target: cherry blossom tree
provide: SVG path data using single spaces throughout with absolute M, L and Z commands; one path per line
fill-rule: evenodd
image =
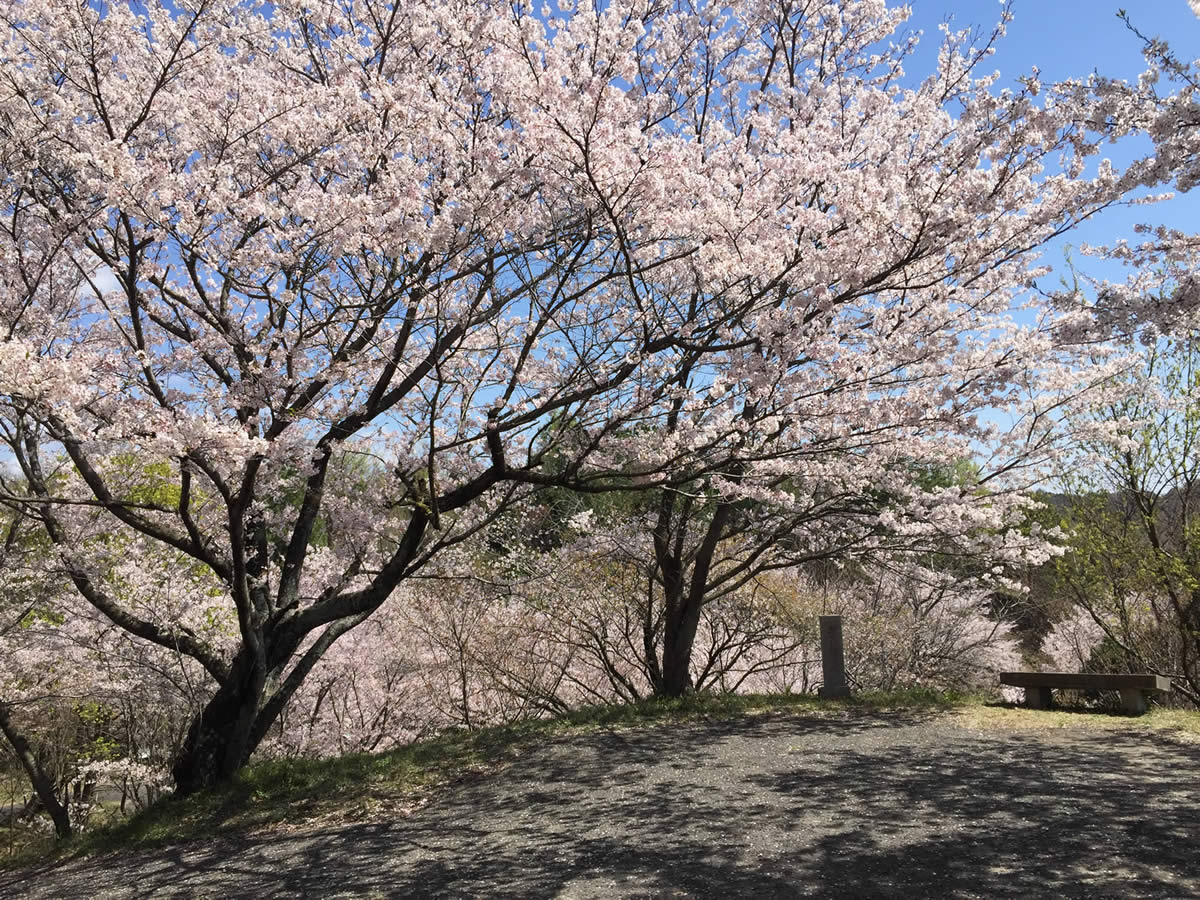
M 1020 666 L 1020 651 L 1011 625 L 999 616 L 990 587 L 968 574 L 931 570 L 902 559 L 887 566 L 868 563 L 822 572 L 787 570 L 773 577 L 777 590 L 788 596 L 794 613 L 811 621 L 819 614 L 838 614 L 847 618 L 845 661 L 848 680 L 857 689 L 887 691 L 917 687 L 947 690 L 995 690 L 997 673 Z
M 896 34 L 907 14 L 871 0 L 823 4 L 584 2 L 544 10 L 487 0 L 127 3 L 6 0 L 0 6 L 0 421 L 21 478 L 5 481 L 3 502 L 38 520 L 76 594 L 126 633 L 194 660 L 215 687 L 172 767 L 178 791 L 186 793 L 228 777 L 243 765 L 323 655 L 426 564 L 489 523 L 532 486 L 563 483 L 585 491 L 703 480 L 720 510 L 768 492 L 781 473 L 754 449 L 780 431 L 799 456 L 833 438 L 852 451 L 856 432 L 909 442 L 912 418 L 967 416 L 1020 380 L 1033 337 L 1009 351 L 987 341 L 1019 289 L 1039 273 L 1033 251 L 1148 177 L 1142 169 L 1083 177 L 1097 115 L 1092 96 L 1027 82 L 1005 91 L 982 68 L 991 44 L 948 33 L 929 77 L 907 88 L 902 67 L 916 39 Z M 115 533 L 128 534 L 123 553 L 174 552 L 198 581 L 191 608 L 165 617 L 129 603 L 107 583 Z M 839 451 L 838 476 L 860 483 L 883 469 Z
M 1179 693 L 1196 703 L 1196 584 L 1194 512 L 1197 336 L 1200 332 L 1200 237 L 1179 226 L 1144 224 L 1136 227 L 1136 237 L 1083 248 L 1085 254 L 1122 263 L 1130 273 L 1123 281 L 1081 276 L 1072 290 L 1055 297 L 1060 306 L 1087 311 L 1078 321 L 1092 340 L 1112 340 L 1129 354 L 1125 369 L 1079 403 L 1069 405 L 1063 428 L 1077 441 L 1075 452 L 1059 461 L 1065 523 L 1071 531 L 1067 554 L 1055 565 L 1060 591 L 1074 606 L 1047 636 L 1041 651 L 1068 666 L 1092 665 L 1158 672 L 1174 677 Z M 1179 54 L 1168 42 L 1139 31 L 1136 13 L 1118 13 L 1142 44 L 1148 68 L 1135 85 L 1095 77 L 1089 86 L 1100 99 L 1094 124 L 1114 136 L 1142 130 L 1153 140 L 1156 156 L 1141 176 L 1146 184 L 1168 184 L 1181 192 L 1193 191 L 1200 176 L 1200 146 L 1198 142 L 1200 62 Z M 1189 2 L 1199 17 L 1200 4 Z
M 40 643 L 35 634 L 29 633 L 42 625 L 45 614 L 37 615 L 37 601 L 30 602 L 28 590 L 7 591 L 0 612 L 0 648 L 8 651 L 0 654 L 0 732 L 29 781 L 41 806 L 51 818 L 57 836 L 64 839 L 73 833 L 68 805 L 60 798 L 56 780 L 22 720 L 20 704 L 43 691 L 46 681 L 53 679 L 35 647 Z M 20 572 L 25 581 L 29 575 L 17 561 L 23 539 L 21 518 L 10 514 L 4 524 L 4 550 L 0 560 L 0 567 L 12 585 L 14 573 Z
M 1125 282 L 1094 278 L 1084 278 L 1086 290 L 1075 290 L 1058 299 L 1088 310 L 1095 335 L 1101 339 L 1114 335 L 1123 339 L 1138 337 L 1147 342 L 1162 334 L 1188 334 L 1200 326 L 1200 282 L 1196 276 L 1200 255 L 1200 236 L 1187 228 L 1150 222 L 1135 226 L 1135 239 L 1122 238 L 1105 245 L 1081 247 L 1085 254 L 1117 261 L 1130 268 Z M 1136 13 L 1117 12 L 1135 37 L 1142 41 L 1147 68 L 1134 85 L 1094 75 L 1087 87 L 1100 101 L 1096 107 L 1094 124 L 1114 138 L 1139 131 L 1151 137 L 1156 154 L 1140 176 L 1146 185 L 1167 185 L 1182 193 L 1191 192 L 1200 180 L 1200 61 L 1181 55 L 1165 40 L 1141 32 Z M 1200 18 L 1200 5 L 1189 0 L 1192 10 Z
M 691 688 L 708 667 L 693 668 L 693 642 L 705 608 L 754 586 L 765 572 L 829 562 L 852 568 L 864 565 L 875 569 L 933 567 L 957 576 L 954 586 L 941 585 L 941 596 L 955 589 L 960 603 L 968 596 L 978 599 L 980 616 L 988 609 L 987 591 L 1009 587 L 1000 575 L 1013 563 L 1041 563 L 1054 551 L 1040 534 L 1020 531 L 1024 499 L 1018 491 L 989 495 L 976 481 L 924 486 L 910 460 L 885 459 L 891 454 L 836 453 L 831 442 L 813 454 L 833 457 L 827 463 L 808 466 L 805 481 L 777 478 L 780 496 L 751 500 L 737 489 L 717 491 L 702 483 L 660 493 L 657 514 L 646 524 L 654 539 L 644 639 L 656 692 L 675 696 Z M 847 476 L 847 467 L 860 467 L 853 478 Z M 837 475 L 815 477 L 832 468 Z M 972 590 L 961 590 L 965 582 L 974 582 Z M 921 585 L 920 578 L 901 583 Z
M 559 710 L 581 702 L 637 701 L 653 694 L 663 695 L 664 613 L 652 532 L 653 516 L 635 507 L 599 515 L 591 508 L 571 518 L 558 546 L 545 551 L 530 547 L 520 550 L 520 534 L 507 543 L 507 553 L 492 563 L 493 592 L 515 599 L 532 620 L 528 630 L 542 636 L 542 643 L 518 651 L 519 641 L 509 641 L 508 661 L 507 678 L 546 709 Z M 802 641 L 790 621 L 780 615 L 772 592 L 757 578 L 729 577 L 721 593 L 713 592 L 701 607 L 685 662 L 690 675 L 688 689 L 730 691 L 761 682 L 770 671 L 798 668 Z
M 116 625 L 77 593 L 50 548 L 41 524 L 8 513 L 0 569 L 0 733 L 18 759 L 38 800 L 31 808 L 46 812 L 61 838 L 85 827 L 97 787 L 117 787 L 122 804 L 146 805 L 168 780 L 169 767 L 184 741 L 188 726 L 211 692 L 201 668 L 184 654 L 139 639 Z M 198 601 L 197 594 L 212 593 L 216 586 L 200 572 L 185 565 L 177 552 L 160 553 L 154 545 L 137 547 L 140 536 L 128 531 L 96 538 L 95 558 L 103 572 L 103 589 L 143 615 L 163 622 L 198 617 L 189 626 L 216 647 L 231 620 L 210 616 L 215 604 Z
M 1049 671 L 1062 672 L 1080 672 L 1089 664 L 1093 653 L 1103 640 L 1105 633 L 1087 609 L 1075 605 L 1066 617 L 1053 624 L 1040 645 L 1039 651 L 1050 663 Z

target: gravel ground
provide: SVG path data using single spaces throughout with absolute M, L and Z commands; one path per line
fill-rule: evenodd
M 51 869 L 0 874 L 0 898 L 320 897 L 713 898 L 829 897 L 1200 898 L 1200 746 L 1136 730 L 969 731 L 949 716 L 857 715 L 839 719 L 777 717 L 577 735 L 540 748 L 503 772 L 452 786 L 405 820 L 217 839 L 143 852 L 78 860 Z

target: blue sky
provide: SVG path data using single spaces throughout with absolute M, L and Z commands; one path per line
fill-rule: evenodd
M 1092 72 L 1133 81 L 1145 68 L 1140 41 L 1117 16 L 1117 9 L 1124 7 L 1139 30 L 1147 35 L 1166 38 L 1181 58 L 1200 58 L 1200 20 L 1190 11 L 1187 0 L 1013 0 L 1012 9 L 1014 17 L 989 66 L 1002 72 L 1001 85 L 1011 84 L 1037 66 L 1044 82 L 1084 77 Z M 1121 236 L 1133 238 L 1132 227 L 1136 222 L 1163 223 L 1191 230 L 1200 227 L 1200 189 L 1160 204 L 1108 210 L 1063 239 L 1044 258 L 1058 269 L 1064 246 L 1082 243 L 1103 244 Z M 938 38 L 937 25 L 951 16 L 956 29 L 976 25 L 990 28 L 998 20 L 1003 6 L 996 0 L 909 0 L 913 13 L 908 25 L 925 32 L 922 59 L 908 68 L 911 75 L 924 75 Z M 1080 270 L 1116 280 L 1125 278 L 1122 268 L 1072 254 Z M 1133 152 L 1149 150 L 1148 142 L 1138 142 L 1106 152 L 1116 163 Z
M 1168 38 L 1184 55 L 1193 56 L 1200 47 L 1200 21 L 1191 12 L 1184 0 L 1016 0 L 1012 4 L 1014 18 L 995 58 L 996 67 L 1007 77 L 1015 78 L 1037 64 L 1047 81 L 1084 75 L 1095 69 L 1102 73 L 1133 78 L 1142 70 L 1140 43 L 1115 14 L 1123 6 L 1143 33 Z M 933 33 L 938 23 L 950 15 L 960 28 L 970 24 L 989 25 L 996 21 L 1002 8 L 998 0 L 908 0 L 914 12 L 909 24 Z
M 1146 69 L 1139 39 L 1116 14 L 1124 6 L 1135 26 L 1146 36 L 1166 38 L 1181 59 L 1200 58 L 1200 21 L 1182 0 L 1012 0 L 1013 17 L 988 66 L 1001 72 L 1000 87 L 1010 85 L 1036 66 L 1044 83 L 1072 78 L 1083 78 L 1092 73 L 1133 81 Z M 1067 273 L 1063 255 L 1082 242 L 1101 246 L 1121 237 L 1138 240 L 1132 229 L 1136 223 L 1167 224 L 1189 231 L 1200 230 L 1200 189 L 1161 203 L 1108 209 L 1045 249 L 1042 259 L 1057 271 L 1039 283 L 1045 289 L 1054 289 Z M 924 31 L 922 54 L 907 67 L 911 76 L 922 76 L 929 70 L 939 37 L 937 26 L 949 16 L 956 30 L 974 25 L 991 29 L 1003 11 L 999 0 L 907 0 L 913 11 L 908 27 Z M 1071 259 L 1081 273 L 1122 282 L 1128 273 L 1121 265 L 1071 252 Z M 1149 140 L 1139 139 L 1104 151 L 1116 164 L 1151 150 Z M 1005 423 L 1009 417 L 997 414 L 994 419 Z

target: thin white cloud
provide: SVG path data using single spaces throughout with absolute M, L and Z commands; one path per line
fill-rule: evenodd
M 102 266 L 91 275 L 91 281 L 102 294 L 121 290 L 121 285 L 116 276 L 111 269 L 106 266 Z

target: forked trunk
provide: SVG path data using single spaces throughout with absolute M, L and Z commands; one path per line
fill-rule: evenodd
M 172 768 L 177 795 L 186 796 L 229 780 L 248 761 L 256 746 L 255 734 L 262 732 L 254 728 L 264 692 L 251 678 L 248 683 L 232 681 L 217 692 L 191 724 L 184 745 Z

